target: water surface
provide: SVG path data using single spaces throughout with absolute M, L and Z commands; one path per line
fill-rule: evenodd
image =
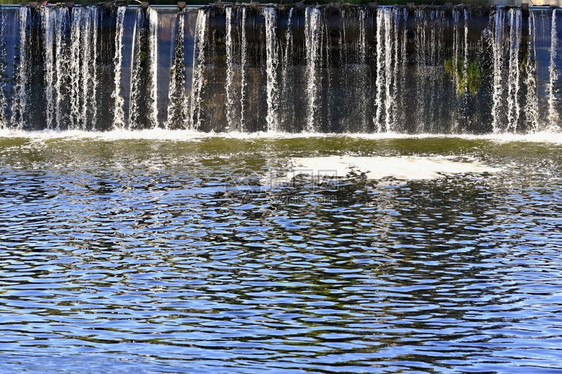
M 559 372 L 562 368 L 562 264 L 562 143 L 465 138 L 261 137 L 244 138 L 209 136 L 180 140 L 97 138 L 52 136 L 0 137 L 0 372 L 257 372 L 264 371 L 287 372 Z M 295 171 L 294 158 L 339 157 L 444 157 L 452 162 L 477 162 L 496 171 L 448 173 L 433 179 L 368 178 L 359 169 L 346 176 L 330 173 L 330 168 L 300 173 L 282 183 L 270 183 L 272 176 L 286 176 Z

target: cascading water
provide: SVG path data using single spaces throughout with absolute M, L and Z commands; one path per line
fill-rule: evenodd
M 558 83 L 558 75 L 556 62 L 558 43 L 557 20 L 556 16 L 557 12 L 555 8 L 552 13 L 551 24 L 551 30 L 550 37 L 551 41 L 550 48 L 549 80 L 548 89 L 548 118 L 549 126 L 554 127 L 554 124 L 558 122 L 559 116 L 557 108 L 561 105 L 557 100 L 555 94 L 555 90 Z
M 155 127 L 207 131 L 234 131 L 456 133 L 521 133 L 560 129 L 560 10 L 534 7 L 527 11 L 512 7 L 425 7 L 328 5 L 256 6 L 231 4 L 177 12 L 128 7 L 80 6 L 0 7 L 0 67 L 4 73 L 0 78 L 0 127 L 27 130 L 51 129 L 64 130 L 151 129 Z
M 147 128 L 153 128 L 158 126 L 157 87 L 157 82 L 158 64 L 157 53 L 158 49 L 157 36 L 158 14 L 154 9 L 150 8 L 146 9 L 138 8 L 137 13 L 134 36 L 133 61 L 131 75 L 131 91 L 129 119 L 128 127 L 132 130 Z
M 194 49 L 193 68 L 191 90 L 191 128 L 195 130 L 199 129 L 201 127 L 202 105 L 201 101 L 204 82 L 203 78 L 205 63 L 206 32 L 208 25 L 208 15 L 205 9 L 201 9 L 198 11 L 195 29 L 194 44 Z
M 176 17 L 176 33 L 174 53 L 174 61 L 171 69 L 168 96 L 167 117 L 165 129 L 187 128 L 189 119 L 188 107 L 189 109 L 189 102 L 185 84 L 186 79 L 185 68 L 186 70 L 184 51 L 185 23 L 186 11 L 179 11 Z
M 18 19 L 19 23 L 19 48 L 15 91 L 12 106 L 12 113 L 11 122 L 12 126 L 18 129 L 24 129 L 26 124 L 25 114 L 27 107 L 28 54 L 27 41 L 27 34 L 29 9 L 22 7 L 19 10 L 19 15 Z
M 55 10 L 54 8 L 51 12 L 55 15 L 55 22 L 50 25 L 54 27 L 53 31 L 55 34 L 55 50 L 54 57 L 58 63 L 53 62 L 55 69 L 55 80 L 54 84 L 55 104 L 55 118 L 56 124 L 55 128 L 60 131 L 62 122 L 69 123 L 67 115 L 63 118 L 64 107 L 62 106 L 67 102 L 63 98 L 63 88 L 69 80 L 63 74 L 63 72 L 67 72 L 70 61 L 67 55 L 67 46 L 66 37 L 67 25 L 69 18 L 69 13 L 67 7 Z
M 520 86 L 519 82 L 520 68 L 520 63 L 519 58 L 522 32 L 521 25 L 521 10 L 509 9 L 508 14 L 510 33 L 509 41 L 511 45 L 509 47 L 508 80 L 507 105 L 507 121 L 508 119 L 506 130 L 508 132 L 516 132 L 520 114 L 519 95 Z
M 492 124 L 493 132 L 497 133 L 501 131 L 501 124 L 507 121 L 501 117 L 501 110 L 503 106 L 503 78 L 502 76 L 504 71 L 503 66 L 503 47 L 502 45 L 504 41 L 504 13 L 502 8 L 496 10 L 495 16 L 492 16 L 493 22 L 492 26 L 493 38 L 492 42 L 493 62 L 493 93 L 492 98 L 493 102 L 492 109 Z
M 234 119 L 235 119 L 234 112 L 234 97 L 237 95 L 233 92 L 234 58 L 234 50 L 233 16 L 233 7 L 227 7 L 225 11 L 226 13 L 226 35 L 225 39 L 226 47 L 226 97 L 226 111 L 228 124 L 227 127 L 227 131 L 231 131 L 235 128 Z
M 396 116 L 393 112 L 395 106 L 396 86 L 396 71 L 394 67 L 397 63 L 393 49 L 398 49 L 396 35 L 392 34 L 395 27 L 394 23 L 397 21 L 397 15 L 394 8 L 382 8 L 377 12 L 376 25 L 376 65 L 377 69 L 376 88 L 376 100 L 375 105 L 376 109 L 374 121 L 377 132 L 385 132 L 394 131 L 395 127 L 394 120 Z
M 0 71 L 3 72 L 7 71 L 7 61 L 6 42 L 3 36 L 7 34 L 6 20 L 6 16 L 4 12 L 0 8 Z M 6 128 L 8 125 L 8 121 L 6 113 L 7 109 L 7 98 L 6 91 L 7 85 L 4 79 L 0 79 L 0 128 Z
M 319 45 L 321 26 L 321 15 L 320 10 L 316 7 L 307 7 L 305 15 L 305 39 L 306 51 L 307 73 L 307 89 L 306 89 L 308 101 L 308 116 L 305 131 L 310 132 L 314 132 L 318 130 L 317 123 L 318 100 L 317 95 L 319 80 L 317 74 L 317 66 L 319 58 Z
M 279 59 L 277 43 L 277 25 L 276 8 L 268 6 L 264 8 L 266 43 L 266 63 L 267 85 L 267 115 L 266 119 L 268 131 L 278 131 L 278 115 L 277 110 L 279 101 L 278 92 L 278 82 L 277 71 L 279 63 Z
M 293 20 L 294 8 L 290 8 L 287 20 L 287 27 L 285 33 L 285 44 L 282 50 L 283 54 L 281 68 L 281 87 L 280 104 L 282 108 L 280 112 L 281 120 L 287 122 L 294 123 L 294 111 L 291 110 L 291 103 L 294 98 L 294 86 L 290 74 L 291 69 L 290 64 L 292 60 L 294 47 L 293 42 L 294 37 L 292 28 L 293 24 Z
M 54 126 L 55 91 L 54 89 L 55 75 L 55 57 L 53 48 L 45 48 L 45 79 L 46 85 L 45 89 L 46 103 L 46 127 L 53 130 Z M 50 46 L 54 45 L 55 35 L 55 27 L 57 20 L 55 12 L 49 12 L 47 8 L 42 8 L 43 13 L 42 16 L 43 38 L 46 45 Z
M 240 131 L 244 131 L 245 127 L 245 107 L 246 85 L 246 75 L 247 53 L 246 21 L 247 15 L 246 8 L 242 8 L 242 15 L 240 29 L 240 77 L 240 123 L 238 127 Z
M 538 131 L 540 125 L 539 118 L 539 112 L 537 92 L 536 81 L 536 55 L 535 51 L 536 47 L 536 35 L 535 37 L 536 20 L 535 16 L 532 12 L 529 17 L 528 38 L 528 44 L 527 48 L 528 52 L 528 56 L 526 62 L 525 77 L 526 75 L 525 85 L 527 89 L 526 98 L 526 106 L 524 111 L 526 115 L 526 119 L 529 125 L 529 129 L 532 133 Z
M 114 88 L 111 97 L 114 101 L 113 114 L 113 129 L 124 129 L 126 125 L 125 121 L 124 100 L 121 92 L 122 78 L 121 70 L 123 63 L 123 45 L 124 23 L 126 8 L 124 5 L 117 8 L 115 40 L 115 55 L 113 59 L 114 67 Z
M 357 60 L 360 86 L 359 90 L 360 94 L 358 101 L 360 112 L 359 111 L 360 131 L 363 132 L 367 132 L 367 116 L 366 107 L 368 104 L 366 90 L 361 88 L 367 86 L 368 71 L 367 56 L 367 49 L 366 36 L 365 23 L 366 13 L 362 8 L 358 14 L 359 27 L 358 54 L 358 62 Z

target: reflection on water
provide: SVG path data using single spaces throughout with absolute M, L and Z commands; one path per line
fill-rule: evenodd
M 524 372 L 557 371 L 562 359 L 562 284 L 561 183 L 562 147 L 556 144 L 510 143 L 500 144 L 484 140 L 440 139 L 392 139 L 374 140 L 343 138 L 244 140 L 213 138 L 192 142 L 133 140 L 110 141 L 6 139 L 0 139 L 0 340 L 3 354 L 0 371 L 138 372 L 254 372 L 266 369 L 291 372 L 370 372 L 425 371 Z M 264 185 L 262 175 L 287 173 L 292 157 L 351 155 L 359 156 L 441 156 L 474 157 L 501 172 L 457 174 L 431 180 L 368 179 L 359 171 L 344 178 L 309 178 L 303 175 L 284 185 Z

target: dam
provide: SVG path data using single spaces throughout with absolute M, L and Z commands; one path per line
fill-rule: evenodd
M 460 5 L 295 4 L 217 3 L 203 6 L 94 4 L 0 5 L 0 373 L 282 373 L 448 373 L 551 374 L 562 369 L 562 48 L 562 8 L 548 6 Z
M 94 130 L 185 129 L 204 132 L 367 133 L 440 134 L 524 134 L 545 131 L 560 131 L 562 121 L 562 9 L 554 7 L 452 6 L 393 6 L 329 4 L 325 5 L 271 5 L 218 3 L 200 7 L 147 6 L 117 6 L 109 3 L 104 5 L 0 6 L 0 128 L 26 130 Z

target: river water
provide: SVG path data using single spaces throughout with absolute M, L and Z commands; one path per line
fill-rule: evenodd
M 539 141 L 528 138 L 465 137 L 239 136 L 188 135 L 170 132 L 167 139 L 148 136 L 5 134 L 0 139 L 0 372 L 145 372 L 234 373 L 276 372 L 560 372 L 562 368 L 562 142 L 556 133 Z

